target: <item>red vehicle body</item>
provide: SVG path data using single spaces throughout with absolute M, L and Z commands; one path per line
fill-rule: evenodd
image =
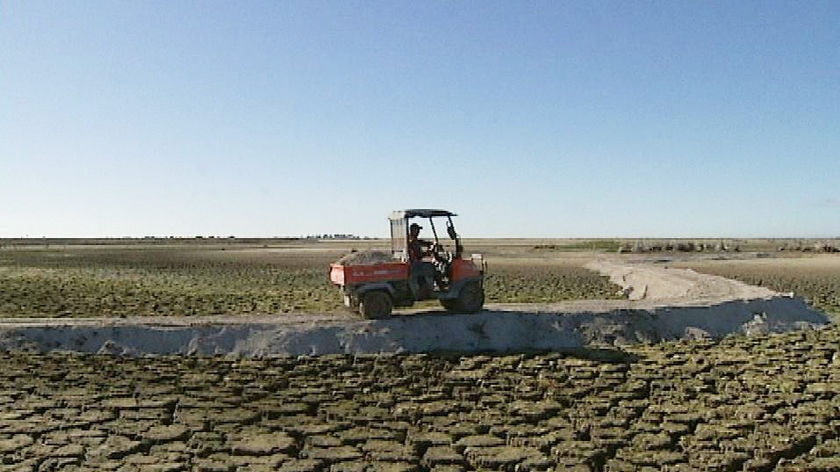
M 473 313 L 481 310 L 484 302 L 484 291 L 483 287 L 485 264 L 481 254 L 475 254 L 468 258 L 462 257 L 463 249 L 451 218 L 456 214 L 444 210 L 412 209 L 393 212 L 390 217 L 391 227 L 391 260 L 365 265 L 349 265 L 335 263 L 330 266 L 330 281 L 340 287 L 346 306 L 358 311 L 367 318 L 381 318 L 390 316 L 393 307 L 407 307 L 420 300 L 437 299 L 448 310 L 456 312 Z M 422 218 L 428 221 L 434 237 L 434 242 L 425 263 L 430 264 L 434 271 L 434 280 L 432 287 L 411 270 L 418 266 L 408 261 L 409 221 L 413 218 Z M 447 235 L 450 241 L 442 243 L 438 236 L 435 220 L 445 218 Z

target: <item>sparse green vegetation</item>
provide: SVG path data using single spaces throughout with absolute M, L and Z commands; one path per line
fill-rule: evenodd
M 526 260 L 519 264 L 511 265 L 495 265 L 486 277 L 485 286 L 487 301 L 493 303 L 548 303 L 579 299 L 606 299 L 618 297 L 619 287 L 609 282 L 608 278 L 601 276 L 578 265 L 560 262 L 551 264 L 529 265 Z
M 311 243 L 280 247 L 240 246 L 233 244 L 214 246 L 177 245 L 73 246 L 7 248 L 0 251 L 0 316 L 17 317 L 179 316 L 263 314 L 294 312 L 332 312 L 343 310 L 341 297 L 326 277 L 328 265 L 350 250 L 350 246 L 321 246 Z M 496 266 L 488 273 L 486 284 L 487 302 L 553 302 L 579 298 L 609 298 L 618 290 L 605 279 L 579 266 L 561 261 L 532 267 L 528 261 L 514 261 Z
M 151 315 L 189 315 L 279 313 L 294 311 L 338 310 L 341 302 L 325 278 L 327 264 L 338 255 L 329 251 L 310 254 L 301 250 L 246 249 L 238 250 L 175 248 L 82 248 L 69 247 L 52 249 L 17 249 L 4 251 L 0 260 L 0 316 L 62 316 L 85 317 Z

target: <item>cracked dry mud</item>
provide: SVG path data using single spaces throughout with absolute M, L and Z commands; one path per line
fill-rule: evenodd
M 840 461 L 840 328 L 834 327 L 759 337 L 735 336 L 719 341 L 687 341 L 629 347 L 606 360 L 559 354 L 492 356 L 371 355 L 257 359 L 170 357 L 127 358 L 98 354 L 0 352 L 0 471 L 98 470 L 207 471 L 268 470 L 309 471 L 420 471 L 675 470 L 839 470 Z

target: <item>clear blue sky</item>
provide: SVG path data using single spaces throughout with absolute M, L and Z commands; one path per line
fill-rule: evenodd
M 384 237 L 388 212 L 405 207 L 441 207 L 461 213 L 460 231 L 468 237 L 716 237 L 759 236 L 840 237 L 840 1 L 527 1 L 264 1 L 0 1 L 0 237 L 191 235 L 275 236 L 335 232 Z

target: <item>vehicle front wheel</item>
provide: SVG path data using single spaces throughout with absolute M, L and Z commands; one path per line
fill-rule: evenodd
M 391 315 L 393 304 L 390 295 L 382 291 L 372 291 L 364 294 L 361 298 L 359 306 L 359 311 L 366 319 L 380 319 L 387 318 Z
M 467 283 L 461 290 L 454 304 L 453 308 L 457 311 L 467 313 L 475 313 L 481 311 L 484 303 L 485 297 L 482 285 L 477 281 L 473 281 Z

